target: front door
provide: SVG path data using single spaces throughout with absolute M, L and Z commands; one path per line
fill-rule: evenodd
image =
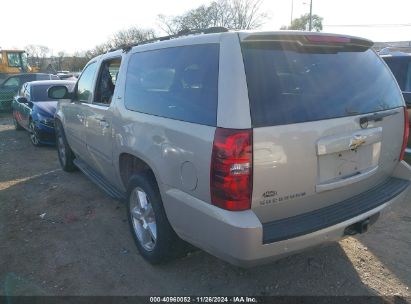
M 112 173 L 113 169 L 112 154 L 112 145 L 113 141 L 112 132 L 112 114 L 110 106 L 114 94 L 116 81 L 120 66 L 121 58 L 118 57 L 105 60 L 101 63 L 94 94 L 93 103 L 88 105 L 89 116 L 87 118 L 87 130 L 86 135 L 87 149 L 91 159 L 91 164 L 99 173 L 108 178 Z
M 97 62 L 92 62 L 84 69 L 79 79 L 75 88 L 74 98 L 72 102 L 62 102 L 60 106 L 64 116 L 65 133 L 70 146 L 77 156 L 78 156 L 82 159 L 88 159 L 88 154 L 86 146 L 86 138 L 87 118 L 90 113 L 88 105 L 90 105 L 93 97 L 94 81 L 97 66 Z

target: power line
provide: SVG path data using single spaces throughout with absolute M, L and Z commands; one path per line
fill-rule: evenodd
M 410 27 L 411 25 L 411 23 L 406 23 L 408 24 L 325 24 L 322 26 L 333 27 Z

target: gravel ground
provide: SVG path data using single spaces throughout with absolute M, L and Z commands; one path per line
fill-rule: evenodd
M 366 234 L 356 237 L 351 237 L 325 247 L 317 248 L 262 266 L 250 269 L 237 268 L 201 251 L 197 251 L 180 260 L 161 266 L 151 266 L 140 257 L 133 243 L 126 220 L 126 210 L 124 205 L 110 198 L 79 172 L 70 174 L 61 172 L 54 147 L 35 148 L 30 143 L 26 131 L 14 131 L 10 115 L 0 115 L 0 295 L 220 295 L 224 294 L 257 296 L 264 295 L 390 295 L 411 296 L 411 219 L 410 196 L 403 202 L 392 207 Z

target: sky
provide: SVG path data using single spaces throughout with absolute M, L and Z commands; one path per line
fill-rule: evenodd
M 54 55 L 61 51 L 71 54 L 77 51 L 85 51 L 108 40 L 115 32 L 134 26 L 145 28 L 154 28 L 158 34 L 164 34 L 159 27 L 157 14 L 178 15 L 188 10 L 212 2 L 208 0 L 120 0 L 112 1 L 102 0 L 98 1 L 76 0 L 57 1 L 53 0 L 20 0 L 2 2 L 2 11 L 0 19 L 0 48 L 22 48 L 29 44 L 45 45 L 52 49 Z M 411 0 L 392 0 L 388 1 L 372 0 L 313 0 L 313 14 L 317 14 L 323 17 L 324 32 L 345 34 L 363 37 L 376 41 L 398 41 L 411 40 Z M 261 10 L 268 13 L 269 18 L 260 30 L 277 30 L 283 25 L 289 25 L 291 17 L 291 7 L 293 2 L 293 18 L 309 12 L 309 0 L 264 0 Z

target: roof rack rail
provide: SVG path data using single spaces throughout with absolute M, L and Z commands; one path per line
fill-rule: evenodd
M 128 52 L 132 47 L 160 41 L 170 40 L 176 38 L 184 36 L 200 34 L 206 34 L 217 33 L 228 32 L 228 29 L 224 27 L 209 27 L 211 28 L 200 29 L 196 29 L 192 30 L 188 29 L 184 29 L 180 31 L 176 34 L 165 36 L 158 37 L 150 39 L 133 44 L 125 45 L 115 49 L 109 50 L 109 52 L 121 49 L 125 52 Z

